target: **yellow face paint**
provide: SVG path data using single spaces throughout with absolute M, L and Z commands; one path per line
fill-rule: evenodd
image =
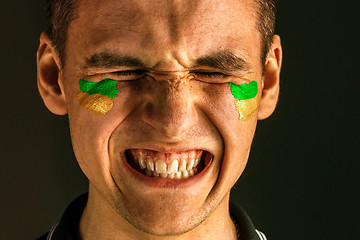
M 241 120 L 245 121 L 249 120 L 253 113 L 257 110 L 258 106 L 258 99 L 257 95 L 258 90 L 258 86 L 256 81 L 253 81 L 248 84 L 237 85 L 232 83 L 229 83 L 231 90 L 231 92 L 235 99 L 235 107 L 236 109 L 239 113 L 239 120 Z
M 96 114 L 97 115 L 104 116 L 107 112 L 111 110 L 113 106 L 113 101 L 110 97 L 104 96 L 100 94 L 89 95 L 88 93 L 80 92 L 76 95 L 76 98 L 82 106 L 88 110 L 89 111 Z
M 80 92 L 75 96 L 81 105 L 91 112 L 103 116 L 113 108 L 113 102 L 112 98 L 118 96 L 117 94 L 119 91 L 116 86 L 117 81 L 107 78 L 99 82 L 94 82 L 83 80 L 79 80 Z
M 239 100 L 235 99 L 235 105 L 236 109 L 239 113 L 239 120 L 241 120 L 245 121 L 249 120 L 253 113 L 257 110 L 258 106 L 258 97 L 255 97 L 255 98 L 247 100 Z

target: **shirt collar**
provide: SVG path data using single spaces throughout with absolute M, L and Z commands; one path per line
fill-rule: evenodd
M 84 193 L 72 202 L 68 207 L 64 213 L 59 223 L 52 228 L 47 236 L 47 240 L 79 240 L 79 225 L 81 216 L 84 209 L 87 203 L 88 193 Z M 232 217 L 238 226 L 240 231 L 240 236 L 241 240 L 266 240 L 266 237 L 262 233 L 255 229 L 254 225 L 250 218 L 247 214 L 241 207 L 234 203 L 230 201 L 230 213 Z

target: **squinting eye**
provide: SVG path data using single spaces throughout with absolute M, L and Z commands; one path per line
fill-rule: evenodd
M 207 72 L 203 71 L 205 72 L 191 72 L 194 74 L 201 78 L 201 77 L 212 78 L 223 78 L 228 77 L 228 75 L 220 72 Z
M 140 70 L 130 70 L 114 72 L 114 74 L 115 74 L 120 77 L 132 77 L 132 76 L 136 77 L 144 75 L 147 71 L 145 70 L 138 69 Z

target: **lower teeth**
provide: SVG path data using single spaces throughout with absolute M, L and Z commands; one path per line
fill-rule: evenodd
M 201 171 L 197 168 L 199 167 L 195 167 L 189 170 L 181 171 L 174 173 L 159 173 L 155 171 L 152 171 L 146 168 L 147 169 L 144 169 L 136 168 L 137 171 L 149 177 L 156 177 L 172 179 L 186 179 L 195 175 Z

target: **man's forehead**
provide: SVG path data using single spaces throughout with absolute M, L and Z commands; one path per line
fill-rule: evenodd
M 78 0 L 76 5 L 80 10 L 84 10 L 85 15 L 90 12 L 96 13 L 98 15 L 102 15 L 108 12 L 117 12 L 118 16 L 123 16 L 127 18 L 133 18 L 135 21 L 138 17 L 142 18 L 146 13 L 158 17 L 172 17 L 187 16 L 204 15 L 204 13 L 212 13 L 216 12 L 219 13 L 224 10 L 229 13 L 234 10 L 240 13 L 242 8 L 248 11 L 255 7 L 257 10 L 257 4 L 255 0 L 195 0 L 150 0 L 109 0 L 105 1 L 91 0 Z
M 154 58 L 154 52 L 162 57 L 171 54 L 175 51 L 178 59 L 185 61 L 194 60 L 189 58 L 207 55 L 211 52 L 214 52 L 214 48 L 219 51 L 226 51 L 230 49 L 241 49 L 242 43 L 241 36 L 252 34 L 257 37 L 256 24 L 256 7 L 253 0 L 236 0 L 232 1 L 204 0 L 195 1 L 191 0 L 151 0 L 110 0 L 106 1 L 88 0 L 79 0 L 78 10 L 79 17 L 75 21 L 71 35 L 78 42 L 78 38 L 73 34 L 75 30 L 85 40 L 88 49 L 92 49 L 91 56 L 95 52 L 113 51 L 117 48 L 121 50 L 123 54 L 139 55 L 148 55 Z M 180 50 L 191 54 L 180 56 Z M 239 52 L 243 57 L 246 53 Z M 137 54 L 134 50 L 142 53 Z

